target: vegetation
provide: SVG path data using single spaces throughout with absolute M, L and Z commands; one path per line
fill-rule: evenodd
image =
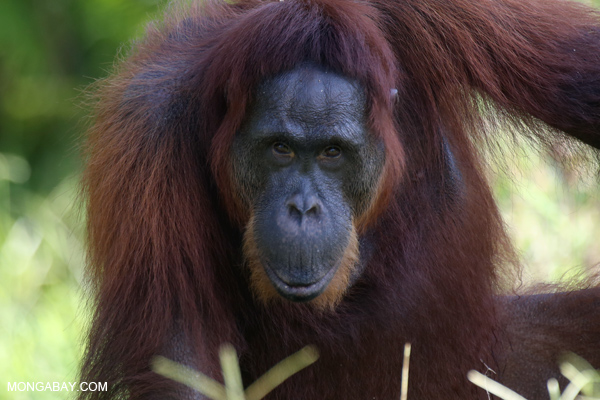
M 61 399 L 73 397 L 71 392 L 7 392 L 9 382 L 75 382 L 87 314 L 82 276 L 84 215 L 78 198 L 79 144 L 85 123 L 82 91 L 96 79 L 105 75 L 110 70 L 120 45 L 143 32 L 143 23 L 160 5 L 158 0 L 132 0 L 124 2 L 113 0 L 7 0 L 2 2 L 0 17 L 0 358 L 0 399 Z

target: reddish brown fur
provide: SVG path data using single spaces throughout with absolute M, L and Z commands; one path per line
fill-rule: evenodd
M 598 289 L 572 294 L 568 308 L 559 296 L 542 305 L 553 323 L 531 322 L 529 302 L 499 301 L 493 296 L 514 257 L 486 180 L 476 144 L 492 139 L 481 116 L 492 109 L 532 136 L 551 144 L 555 137 L 538 120 L 600 148 L 600 19 L 583 5 L 553 0 L 375 0 L 359 2 L 336 0 L 245 1 L 232 3 L 202 0 L 183 11 L 173 11 L 163 24 L 150 26 L 146 37 L 114 75 L 100 85 L 94 124 L 89 133 L 84 189 L 88 200 L 90 277 L 95 292 L 94 315 L 81 377 L 85 381 L 109 381 L 109 392 L 83 392 L 80 398 L 167 398 L 174 384 L 151 374 L 148 363 L 155 353 L 176 354 L 183 339 L 185 360 L 210 376 L 219 377 L 217 351 L 219 344 L 230 341 L 241 351 L 245 380 L 251 380 L 305 344 L 315 344 L 322 354 L 319 362 L 286 382 L 270 399 L 389 399 L 398 398 L 403 345 L 413 342 L 409 399 L 471 399 L 488 397 L 465 380 L 466 371 L 491 366 L 507 384 L 518 384 L 536 399 L 547 377 L 539 369 L 553 373 L 557 355 L 564 349 L 573 348 L 600 366 L 600 349 L 600 321 Z M 250 216 L 235 197 L 228 160 L 232 138 L 243 120 L 253 87 L 264 78 L 310 60 L 361 82 L 369 99 L 369 126 L 386 144 L 385 180 L 381 185 L 382 195 L 361 230 L 375 245 L 364 272 L 332 312 L 315 311 L 310 305 L 273 302 L 266 305 L 254 300 L 242 262 L 242 229 Z M 445 167 L 439 156 L 442 133 L 452 148 L 465 183 L 458 206 L 435 191 Z M 532 363 L 517 374 L 511 369 L 522 354 L 510 352 L 523 336 L 542 346 L 524 358 Z M 586 309 L 585 347 L 568 327 L 580 325 L 571 307 Z M 561 331 L 550 347 L 542 347 L 558 326 Z M 398 87 L 400 100 L 393 106 L 388 92 Z

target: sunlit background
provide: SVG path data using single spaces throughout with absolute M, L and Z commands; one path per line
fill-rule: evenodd
M 87 317 L 83 280 L 85 216 L 77 196 L 80 167 L 79 150 L 85 120 L 84 91 L 94 80 L 107 74 L 117 54 L 127 52 L 129 40 L 143 33 L 144 22 L 157 15 L 165 0 L 2 0 L 0 7 L 0 399 L 57 399 L 69 397 L 68 393 L 36 392 L 7 392 L 7 382 L 64 382 L 75 381 Z M 506 221 L 521 253 L 526 269 L 524 273 L 527 282 L 555 281 L 562 276 L 589 271 L 600 259 L 600 192 L 597 177 L 587 174 L 583 185 L 574 170 L 525 149 L 505 163 L 502 174 L 494 175 L 494 187 Z

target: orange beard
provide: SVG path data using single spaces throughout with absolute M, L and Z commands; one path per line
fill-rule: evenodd
M 346 247 L 338 268 L 333 278 L 324 291 L 314 299 L 309 301 L 309 304 L 319 311 L 333 311 L 346 292 L 350 284 L 351 277 L 355 269 L 359 259 L 359 246 L 357 233 L 353 223 L 352 230 Z M 243 249 L 247 265 L 251 272 L 250 281 L 253 292 L 258 299 L 265 304 L 279 300 L 283 300 L 274 288 L 261 263 L 253 232 L 254 222 L 254 216 L 251 216 L 245 231 Z

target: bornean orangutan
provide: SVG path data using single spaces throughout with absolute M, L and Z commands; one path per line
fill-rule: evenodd
M 558 361 L 565 351 L 575 352 L 600 367 L 600 289 L 592 286 L 571 292 L 522 296 L 501 295 L 515 258 L 485 176 L 481 148 L 499 134 L 486 123 L 491 115 L 507 123 L 507 134 L 520 132 L 546 146 L 560 141 L 600 148 L 600 16 L 583 4 L 554 0 L 337 0 L 233 1 L 201 0 L 170 9 L 163 22 L 153 24 L 112 76 L 99 84 L 94 122 L 89 133 L 84 184 L 89 217 L 90 277 L 94 286 L 94 311 L 81 380 L 108 382 L 108 392 L 82 392 L 81 399 L 197 399 L 201 396 L 153 373 L 149 365 L 154 355 L 164 355 L 220 380 L 218 346 L 229 341 L 239 351 L 244 381 L 248 384 L 284 357 L 311 343 L 319 349 L 320 359 L 273 391 L 267 398 L 285 400 L 398 399 L 404 343 L 412 342 L 409 399 L 488 399 L 487 393 L 466 381 L 467 370 L 476 369 L 531 399 L 546 399 L 546 379 L 558 376 Z

